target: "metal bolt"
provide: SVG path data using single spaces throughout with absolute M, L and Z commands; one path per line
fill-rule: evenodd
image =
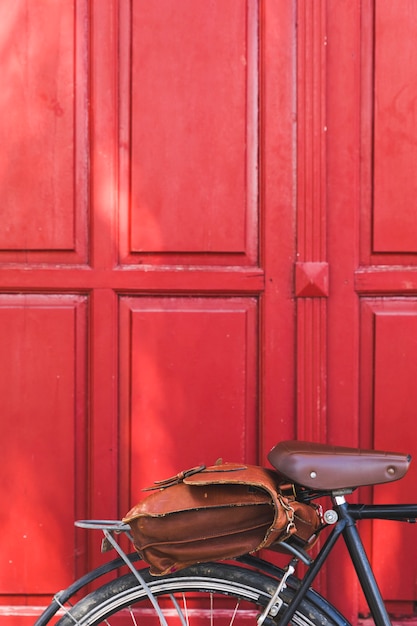
M 326 510 L 324 514 L 324 519 L 327 524 L 334 524 L 337 522 L 338 518 L 338 517 L 337 513 L 333 510 Z

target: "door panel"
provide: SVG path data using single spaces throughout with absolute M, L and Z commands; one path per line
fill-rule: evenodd
M 2 513 L 0 588 L 4 594 L 48 594 L 70 582 L 74 574 L 73 555 L 79 548 L 75 542 L 73 523 L 74 517 L 85 513 L 85 483 L 86 479 L 84 457 L 86 446 L 85 378 L 86 370 L 85 334 L 86 328 L 86 302 L 84 297 L 43 295 L 1 295 L 0 300 L 0 365 L 2 374 L 0 378 L 2 459 L 3 463 L 0 487 Z
M 417 26 L 416 7 L 415 1 L 405 2 L 400 11 L 395 4 L 384 0 L 376 3 L 364 3 L 361 12 L 362 25 L 360 30 L 361 50 L 361 71 L 358 77 L 360 81 L 361 103 L 354 106 L 360 107 L 361 121 L 361 171 L 361 256 L 364 264 L 387 265 L 415 264 L 417 226 L 415 206 L 415 178 L 413 168 L 417 155 L 415 144 L 416 128 L 414 109 L 415 89 L 413 77 L 417 60 L 413 44 Z
M 86 178 L 82 166 L 86 153 L 86 81 L 83 61 L 87 40 L 83 37 L 85 2 L 68 1 L 57 3 L 50 0 L 40 3 L 29 3 L 18 0 L 11 7 L 3 4 L 0 10 L 0 18 L 2 26 L 2 49 L 3 87 L 0 103 L 0 139 L 2 147 L 0 166 L 0 183 L 2 191 L 2 218 L 0 222 L 0 256 L 4 261 L 57 262 L 61 260 L 78 261 L 85 252 L 86 192 Z
M 373 222 L 373 246 L 374 252 L 392 253 L 417 252 L 417 215 L 415 203 L 417 184 L 415 173 L 415 164 L 417 160 L 417 128 L 415 106 L 417 91 L 414 78 L 417 61 L 417 52 L 414 43 L 417 32 L 417 5 L 414 0 L 406 1 L 400 7 L 388 0 L 379 0 L 375 5 L 374 19 L 375 29 L 374 40 L 375 44 L 374 75 L 374 174 L 373 189 L 374 199 Z
M 243 458 L 254 463 L 257 453 L 256 416 L 257 377 L 256 372 L 256 342 L 257 302 L 251 298 L 186 298 L 121 298 L 121 392 L 123 449 L 130 452 L 130 465 L 126 466 L 129 455 L 124 459 L 125 473 L 122 482 L 125 488 L 131 484 L 127 503 L 140 499 L 140 489 L 160 479 L 201 463 L 212 464 L 221 456 L 226 461 Z
M 363 413 L 364 422 L 366 416 L 374 426 L 371 433 L 373 446 L 377 449 L 399 451 L 417 456 L 417 447 L 413 434 L 415 426 L 415 410 L 417 395 L 415 382 L 417 373 L 415 357 L 417 342 L 417 302 L 413 297 L 406 301 L 401 299 L 373 300 L 364 299 L 362 306 L 362 329 L 364 354 L 373 357 L 363 363 L 367 386 L 373 388 L 372 404 L 368 403 L 368 413 Z M 372 539 L 372 550 L 374 566 L 384 598 L 399 601 L 412 601 L 416 592 L 415 586 L 416 572 L 415 559 L 404 559 L 401 576 L 392 576 L 392 565 L 400 554 L 410 554 L 410 546 L 414 545 L 415 529 L 412 525 L 396 524 L 381 521 L 374 524 Z M 411 470 L 404 479 L 386 486 L 374 487 L 374 502 L 379 503 L 401 502 L 408 503 L 414 500 L 415 476 Z
M 123 133 L 127 151 L 124 183 L 127 193 L 122 198 L 126 232 L 124 242 L 131 261 L 221 263 L 255 263 L 257 248 L 257 36 L 256 3 L 230 1 L 223 5 L 184 1 L 179 12 L 174 0 L 164 0 L 160 3 L 134 2 L 130 12 L 125 7 L 121 19 L 121 39 L 124 43 L 121 60 L 121 82 L 127 98 L 122 104 Z

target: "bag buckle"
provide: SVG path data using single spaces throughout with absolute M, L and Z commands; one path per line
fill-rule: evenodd
M 279 501 L 283 508 L 285 512 L 288 521 L 285 533 L 290 536 L 296 529 L 294 518 L 294 510 L 287 501 L 288 500 L 280 495 L 278 497 Z

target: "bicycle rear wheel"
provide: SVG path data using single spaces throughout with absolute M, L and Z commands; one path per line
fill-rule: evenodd
M 249 626 L 256 625 L 256 618 L 267 604 L 277 585 L 277 581 L 269 576 L 237 566 L 215 563 L 198 565 L 168 576 L 152 577 L 147 570 L 142 570 L 141 574 L 152 592 L 157 598 L 167 624 L 179 626 L 238 626 L 242 624 Z M 146 594 L 133 574 L 128 574 L 109 583 L 87 596 L 78 603 L 59 621 L 57 626 L 95 626 L 102 624 L 109 626 L 136 626 L 145 624 L 149 626 L 159 625 L 159 619 Z M 297 626 L 331 626 L 340 622 L 334 619 L 330 610 L 327 615 L 322 606 L 319 608 L 305 599 L 291 622 Z M 291 589 L 286 589 L 282 595 L 284 603 L 288 603 L 292 595 Z M 279 623 L 279 614 L 274 621 L 268 620 L 269 624 Z

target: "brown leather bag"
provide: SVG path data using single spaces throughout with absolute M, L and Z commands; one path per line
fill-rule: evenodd
M 319 528 L 320 520 L 315 508 L 308 505 L 292 502 L 281 494 L 278 473 L 262 467 L 233 464 L 222 464 L 209 467 L 201 467 L 182 472 L 174 477 L 155 484 L 155 491 L 130 510 L 123 520 L 130 525 L 135 547 L 143 559 L 150 564 L 150 572 L 155 575 L 169 573 L 196 563 L 228 559 L 265 548 L 288 537 L 297 531 L 298 519 L 308 520 L 303 528 L 307 540 Z M 300 516 L 300 507 L 307 507 L 309 516 Z

